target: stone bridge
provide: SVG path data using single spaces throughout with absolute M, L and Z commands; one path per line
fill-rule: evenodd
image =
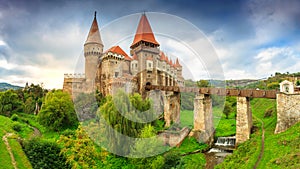
M 252 121 L 252 114 L 250 104 L 250 98 L 260 98 L 277 99 L 277 123 L 275 133 L 278 133 L 284 131 L 292 125 L 299 121 L 300 121 L 300 104 L 298 104 L 300 100 L 300 94 L 288 94 L 273 90 L 240 90 L 236 89 L 214 88 L 202 88 L 188 87 L 168 86 L 146 85 L 145 87 L 146 91 L 155 90 L 159 90 L 174 93 L 171 95 L 167 96 L 164 102 L 164 118 L 166 121 L 166 126 L 169 126 L 171 122 L 178 123 L 180 122 L 180 92 L 191 92 L 195 93 L 194 106 L 194 128 L 191 135 L 196 137 L 198 141 L 204 141 L 212 144 L 214 132 L 212 108 L 212 102 L 211 95 L 228 96 L 233 96 L 237 97 L 237 105 L 236 128 L 236 144 L 242 143 L 250 138 L 251 130 L 253 124 Z

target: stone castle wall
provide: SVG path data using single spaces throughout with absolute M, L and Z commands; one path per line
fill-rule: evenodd
M 296 123 L 300 121 L 300 94 L 288 94 L 280 93 L 278 94 L 277 95 L 277 123 L 275 131 L 275 133 L 279 133 L 284 131 Z

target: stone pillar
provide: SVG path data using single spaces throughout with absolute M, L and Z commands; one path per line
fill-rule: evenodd
M 161 85 L 164 86 L 165 86 L 165 75 L 166 74 L 162 73 L 161 77 L 162 81 L 161 79 Z
M 210 95 L 201 94 L 197 94 L 194 100 L 194 128 L 190 135 L 191 136 L 195 137 L 198 141 L 199 142 L 203 142 L 208 144 L 211 145 L 213 144 L 214 132 L 213 124 L 212 105 L 212 101 Z
M 173 97 L 172 101 L 173 99 L 172 103 L 174 107 L 172 110 L 172 121 L 175 123 L 180 124 L 180 93 L 174 93 Z
M 275 132 L 275 134 L 282 132 L 286 130 L 293 125 L 300 121 L 300 103 L 299 105 L 300 99 L 300 94 L 288 94 L 280 93 L 276 95 L 277 107 L 277 122 Z
M 170 104 L 170 98 L 169 96 L 165 96 L 164 101 L 164 113 L 165 127 L 169 127 L 171 123 L 171 119 Z
M 236 127 L 236 144 L 242 143 L 243 142 L 249 139 L 250 137 L 252 125 L 252 115 L 249 98 L 247 97 L 237 97 L 237 108 Z

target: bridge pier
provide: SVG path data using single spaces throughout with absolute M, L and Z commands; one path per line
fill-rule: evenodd
M 199 142 L 204 142 L 209 144 L 213 144 L 214 130 L 213 124 L 212 105 L 211 95 L 201 94 L 197 94 L 194 100 L 194 128 L 190 135 L 190 136 L 194 136 Z
M 236 142 L 237 146 L 238 144 L 248 140 L 250 137 L 252 125 L 252 114 L 251 110 L 250 101 L 249 97 L 237 97 L 237 108 L 236 127 Z
M 173 122 L 179 124 L 180 124 L 180 93 L 173 92 L 173 93 L 168 95 L 166 94 L 164 101 L 164 114 L 165 126 L 168 127 L 172 124 L 170 123 Z

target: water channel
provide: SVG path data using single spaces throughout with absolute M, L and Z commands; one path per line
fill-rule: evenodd
M 206 158 L 206 169 L 213 169 L 215 165 L 219 164 L 219 163 L 223 162 L 224 158 L 228 155 L 232 154 L 233 151 L 235 147 L 235 143 L 236 139 L 235 136 L 230 136 L 232 137 L 218 137 L 216 142 L 214 144 L 211 149 L 204 153 Z

